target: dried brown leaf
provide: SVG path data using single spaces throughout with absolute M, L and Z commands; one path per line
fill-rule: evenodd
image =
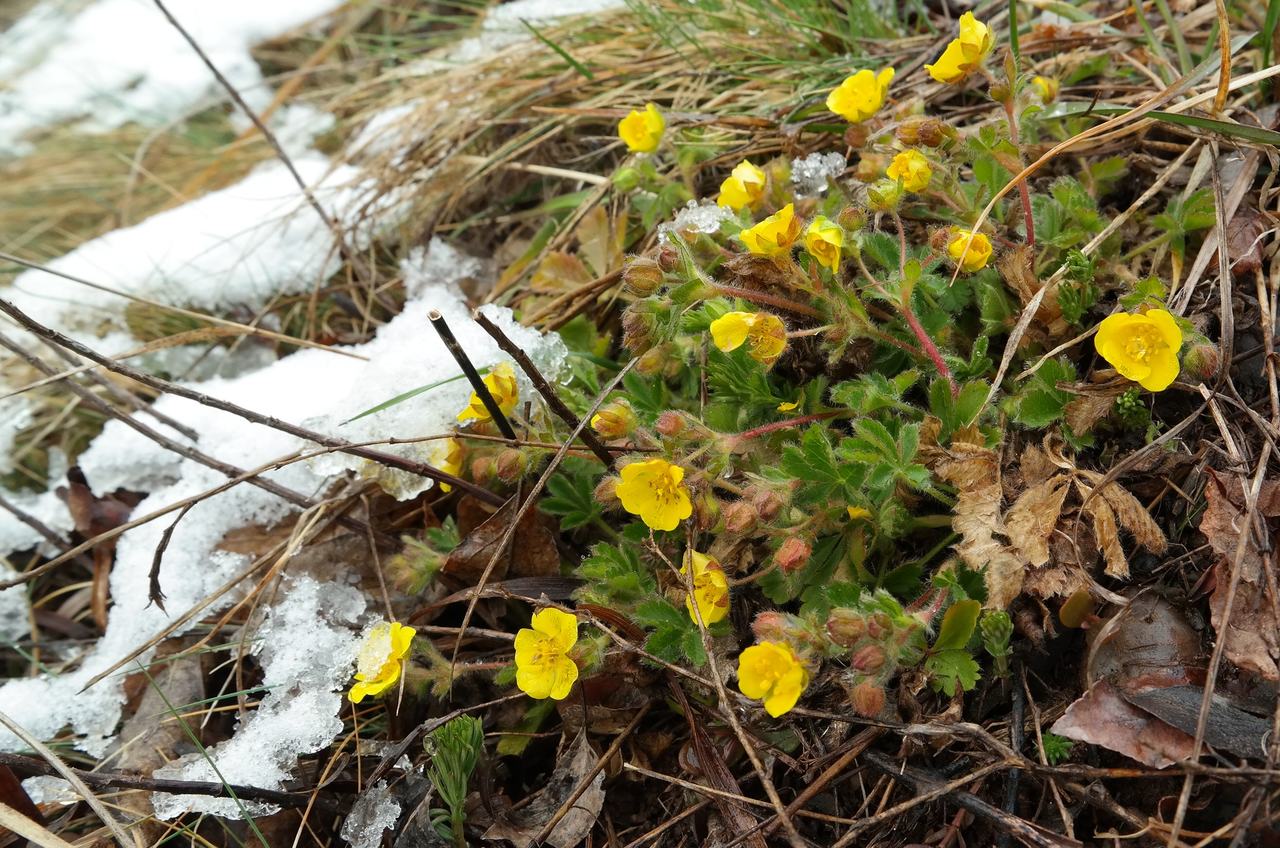
M 1101 489 L 1099 495 L 1108 502 L 1115 514 L 1120 526 L 1132 534 L 1136 542 L 1149 552 L 1162 555 L 1167 549 L 1168 543 L 1164 533 L 1145 507 L 1126 489 L 1115 483 L 1109 483 Z
M 1054 463 L 1047 452 L 1037 445 L 1031 444 L 1025 448 L 1020 459 L 1019 470 L 1025 485 L 1029 487 L 1033 486 L 1048 479 L 1061 469 Z
M 1223 558 L 1215 568 L 1215 587 L 1210 597 L 1211 620 L 1219 638 L 1225 638 L 1224 653 L 1230 661 L 1269 680 L 1280 680 L 1280 622 L 1276 618 L 1274 601 L 1269 595 L 1265 570 L 1270 567 L 1254 531 L 1245 521 L 1245 512 L 1241 504 L 1244 479 L 1236 477 L 1221 477 L 1211 471 L 1205 487 L 1207 505 L 1199 527 L 1212 547 Z M 1239 563 L 1239 580 L 1229 622 L 1226 621 L 1226 604 L 1232 564 L 1235 560 L 1242 533 L 1246 533 Z M 1269 516 L 1277 503 L 1275 484 L 1264 484 L 1259 500 L 1259 512 Z M 1264 524 L 1262 544 L 1270 551 L 1274 545 Z
M 1226 226 L 1226 246 L 1232 273 L 1239 278 L 1252 275 L 1261 267 L 1262 259 L 1261 241 L 1260 237 L 1267 228 L 1262 216 L 1254 209 L 1245 204 L 1241 206 Z
M 995 536 L 1005 531 L 1000 511 L 1002 493 L 999 457 L 995 452 L 980 445 L 960 442 L 952 444 L 947 456 L 936 468 L 938 474 L 957 488 L 957 501 L 954 509 L 953 528 L 962 538 L 956 546 L 957 553 L 973 569 L 984 569 L 989 608 L 1003 609 L 1020 593 L 1025 572 L 1025 561 Z
M 1083 511 L 1091 518 L 1096 539 L 1105 559 L 1105 572 L 1110 576 L 1126 579 L 1129 575 L 1129 565 L 1120 541 L 1119 528 L 1115 513 L 1106 499 L 1100 496 L 1090 497 L 1091 491 L 1082 485 Z
M 1114 405 L 1114 398 L 1103 395 L 1084 395 L 1076 398 L 1066 405 L 1064 419 L 1074 435 L 1082 435 L 1090 432 L 1097 423 L 1108 415 Z
M 1064 475 L 1056 475 L 1035 485 L 1023 492 L 1005 516 L 1005 526 L 1009 539 L 1024 559 L 1034 566 L 1044 566 L 1049 560 L 1048 540 L 1058 522 L 1069 488 L 1069 482 Z
M 1067 711 L 1050 729 L 1055 734 L 1113 750 L 1152 768 L 1163 768 L 1193 756 L 1194 738 L 1124 700 L 1113 686 L 1105 680 L 1100 680 L 1068 707 Z

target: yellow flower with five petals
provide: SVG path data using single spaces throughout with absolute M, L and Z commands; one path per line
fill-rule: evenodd
M 567 696 L 578 677 L 578 667 L 568 655 L 578 640 L 578 625 L 576 616 L 554 608 L 546 608 L 532 614 L 531 627 L 518 630 L 515 640 L 515 662 L 517 670 L 516 682 L 519 689 L 532 698 L 562 700 Z
M 653 102 L 646 104 L 644 111 L 633 110 L 619 122 L 617 130 L 619 138 L 625 143 L 631 152 L 640 153 L 651 153 L 658 148 L 665 130 L 666 120 Z
M 724 206 L 736 211 L 746 206 L 752 206 L 760 200 L 764 193 L 766 178 L 765 172 L 747 160 L 743 160 L 721 184 L 716 203 L 720 206 Z
M 887 67 L 876 73 L 864 68 L 849 76 L 836 88 L 829 93 L 826 102 L 827 109 L 853 123 L 859 123 L 866 120 L 876 113 L 884 104 L 889 85 L 895 74 L 893 67 Z
M 927 188 L 931 179 L 932 171 L 927 158 L 916 149 L 908 149 L 896 155 L 886 170 L 886 174 L 889 178 L 900 182 L 905 190 L 909 192 L 919 192 Z
M 749 698 L 763 701 L 766 712 L 775 718 L 784 714 L 794 707 L 809 681 L 809 671 L 792 648 L 785 643 L 765 641 L 749 647 L 740 654 L 738 664 L 738 685 L 741 692 Z
M 993 252 L 992 244 L 986 235 L 963 229 L 956 229 L 948 245 L 948 252 L 952 260 L 966 273 L 973 273 L 985 267 Z
M 729 613 L 729 588 L 727 578 L 719 562 L 710 556 L 696 551 L 691 551 L 686 554 L 685 561 L 680 573 L 686 576 L 692 568 L 693 596 L 686 595 L 686 608 L 695 624 L 699 620 L 694 608 L 695 602 L 703 624 L 710 625 L 723 620 Z
M 764 256 L 777 257 L 788 255 L 801 230 L 801 223 L 794 215 L 794 204 L 789 203 L 777 212 L 761 221 L 750 228 L 742 230 L 738 236 L 751 253 Z
M 401 676 L 416 630 L 396 622 L 383 622 L 377 624 L 368 631 L 357 655 L 355 681 L 351 687 L 348 695 L 350 702 L 359 703 L 366 697 L 379 695 L 393 685 Z
M 757 361 L 767 366 L 773 364 L 786 349 L 787 343 L 785 326 L 779 317 L 767 312 L 729 312 L 712 322 L 709 329 L 714 343 L 718 349 L 726 353 L 736 349 L 744 344 L 748 344 L 748 354 Z
M 835 272 L 839 268 L 844 240 L 844 231 L 839 225 L 824 216 L 819 215 L 814 218 L 805 231 L 804 245 L 806 250 L 822 265 Z
M 667 531 L 675 529 L 681 521 L 692 515 L 692 504 L 687 486 L 683 482 L 685 469 L 662 459 L 628 463 L 620 470 L 620 481 L 614 490 L 626 512 L 639 516 L 650 529 Z
M 491 369 L 483 379 L 483 383 L 489 390 L 500 409 L 506 415 L 510 415 L 515 408 L 519 397 L 518 386 L 512 366 L 505 361 Z M 461 422 L 472 420 L 483 422 L 492 420 L 489 411 L 477 393 L 473 391 L 468 404 L 457 416 L 457 420 Z
M 1116 313 L 1105 318 L 1099 326 L 1094 341 L 1097 352 L 1123 376 L 1154 392 L 1162 391 L 1172 383 L 1180 371 L 1178 356 L 1182 343 L 1182 332 L 1171 314 L 1163 309 L 1152 309 L 1142 314 Z
M 972 12 L 966 12 L 959 18 L 959 36 L 951 41 L 935 64 L 926 64 L 925 68 L 933 79 L 942 83 L 957 83 L 963 81 L 969 74 L 978 69 L 994 47 L 994 41 L 989 28 L 975 17 Z

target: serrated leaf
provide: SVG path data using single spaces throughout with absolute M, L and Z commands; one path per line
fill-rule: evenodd
M 974 658 L 962 649 L 949 649 L 931 653 L 925 660 L 924 669 L 930 680 L 930 684 L 936 691 L 949 696 L 956 695 L 958 690 L 968 691 L 974 688 L 980 675 L 980 667 Z

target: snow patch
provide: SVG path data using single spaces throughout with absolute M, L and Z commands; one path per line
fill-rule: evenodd
M 735 219 L 735 213 L 727 207 L 719 206 L 713 201 L 705 199 L 700 202 L 691 200 L 681 209 L 676 214 L 671 222 L 660 224 L 658 230 L 660 240 L 664 243 L 671 241 L 674 235 L 683 232 L 710 234 L 718 232 L 722 224 Z
M 67 3 L 44 0 L 0 38 L 0 83 L 9 83 L 0 94 L 0 154 L 22 154 L 32 149 L 26 137 L 34 132 L 67 121 L 83 119 L 82 127 L 91 131 L 104 131 L 132 122 L 157 126 L 186 111 L 221 89 L 197 54 L 150 0 L 96 0 L 75 15 L 66 11 Z M 250 52 L 252 44 L 286 33 L 333 10 L 337 0 L 220 0 L 168 0 L 166 6 L 253 108 L 262 109 L 271 98 Z
M 344 823 L 339 835 L 353 848 L 377 848 L 381 845 L 383 833 L 387 830 L 393 828 L 399 819 L 401 808 L 399 802 L 394 799 L 385 780 L 380 780 L 358 797 Z
M 791 181 L 797 195 L 801 197 L 817 197 L 827 190 L 829 180 L 836 178 L 847 168 L 846 158 L 838 153 L 815 153 L 793 160 L 791 164 Z

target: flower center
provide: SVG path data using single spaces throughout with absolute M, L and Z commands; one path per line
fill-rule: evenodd
M 1164 342 L 1156 328 L 1149 326 L 1135 326 L 1125 341 L 1124 349 L 1127 357 L 1140 362 L 1145 362 L 1164 346 Z
M 677 501 L 677 492 L 676 485 L 669 475 L 664 474 L 654 478 L 649 482 L 649 486 L 655 498 L 662 504 L 669 504 Z

